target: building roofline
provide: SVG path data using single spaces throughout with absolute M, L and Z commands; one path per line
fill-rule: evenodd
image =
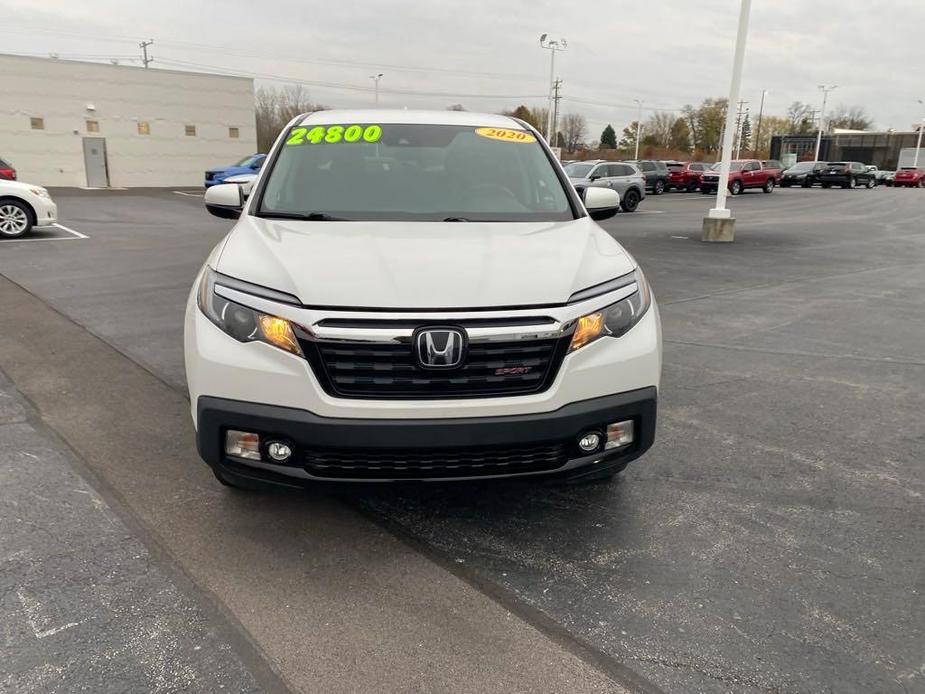
M 168 69 L 157 67 L 147 69 L 141 66 L 133 65 L 114 64 L 107 62 L 101 62 L 63 58 L 56 58 L 40 56 L 33 56 L 0 52 L 0 59 L 9 58 L 54 64 L 86 65 L 111 69 L 119 69 L 139 71 L 155 70 L 159 73 L 182 75 L 203 76 L 214 78 L 222 78 L 247 81 L 253 84 L 255 78 L 239 75 L 230 75 L 221 73 Z

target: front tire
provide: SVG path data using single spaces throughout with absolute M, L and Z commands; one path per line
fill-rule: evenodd
M 635 190 L 631 189 L 626 191 L 620 204 L 621 208 L 624 212 L 635 212 L 640 201 L 640 194 Z
M 742 185 L 741 181 L 735 180 L 730 185 L 730 193 L 734 196 L 741 194 L 742 190 Z
M 853 189 L 855 186 L 855 181 L 853 177 L 849 176 L 847 181 L 842 185 L 843 189 Z
M 30 232 L 34 223 L 32 212 L 25 204 L 16 200 L 9 199 L 0 201 L 0 238 L 18 238 Z
M 868 189 L 873 189 L 875 186 L 875 182 L 873 178 L 869 178 L 866 183 L 867 190 Z
M 768 179 L 765 183 L 762 189 L 765 194 L 769 194 L 772 193 L 775 187 L 775 179 Z
M 662 195 L 665 191 L 665 183 L 661 180 L 657 180 L 653 187 L 653 195 Z

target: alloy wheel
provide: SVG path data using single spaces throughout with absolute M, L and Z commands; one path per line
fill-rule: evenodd
M 25 232 L 28 227 L 29 220 L 26 211 L 18 206 L 10 204 L 0 205 L 0 235 L 17 236 Z

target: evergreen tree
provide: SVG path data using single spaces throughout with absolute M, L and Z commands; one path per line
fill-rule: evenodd
M 740 129 L 739 142 L 739 148 L 743 153 L 751 148 L 752 127 L 751 126 L 749 113 L 746 111 L 743 118 Z
M 600 145 L 601 149 L 616 149 L 616 134 L 612 126 L 609 123 L 602 132 L 600 139 Z

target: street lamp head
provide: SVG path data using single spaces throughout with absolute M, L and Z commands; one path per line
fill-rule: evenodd
M 567 43 L 566 39 L 562 38 L 560 41 L 561 46 L 563 49 L 567 47 Z
M 543 45 L 548 35 L 547 33 L 543 33 L 540 37 L 540 44 Z

